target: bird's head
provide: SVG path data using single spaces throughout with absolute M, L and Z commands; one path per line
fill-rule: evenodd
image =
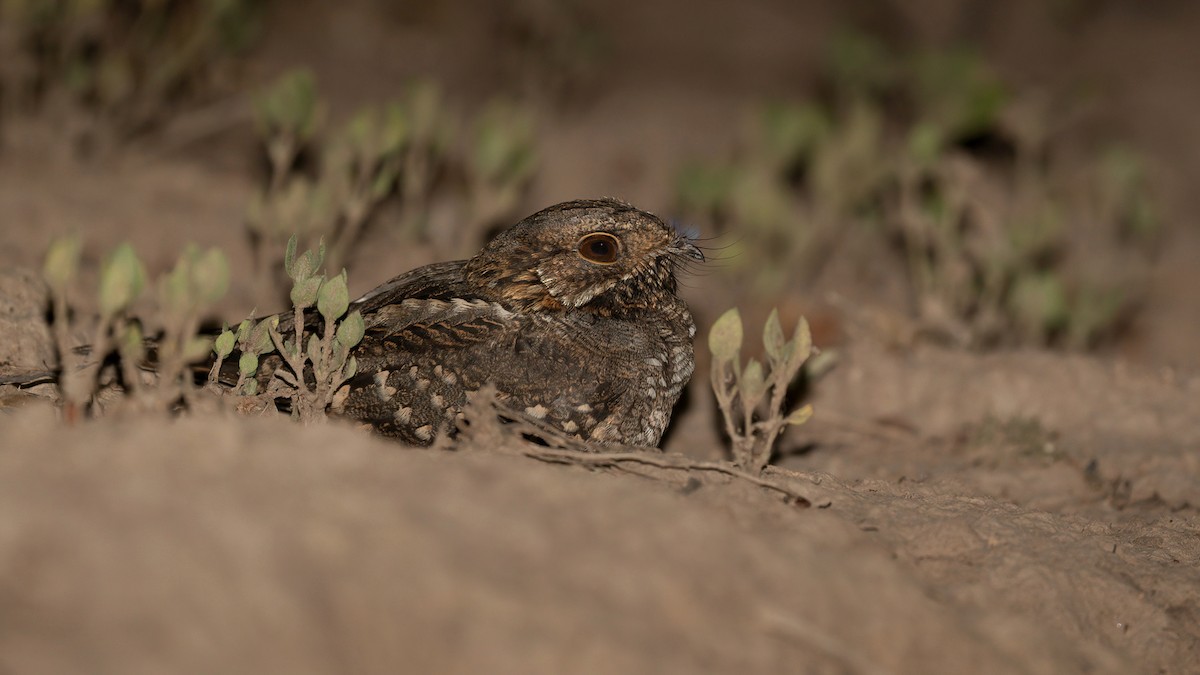
M 675 271 L 689 263 L 702 262 L 705 257 L 693 242 L 657 217 L 614 199 L 564 202 L 534 214 L 494 238 L 466 266 L 467 279 L 478 288 L 513 305 L 532 310 L 590 309 L 603 314 L 621 314 L 657 305 L 667 296 L 675 296 Z

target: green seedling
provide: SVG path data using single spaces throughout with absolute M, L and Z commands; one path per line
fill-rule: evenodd
M 533 177 L 538 165 L 535 143 L 535 128 L 532 116 L 528 110 L 503 101 L 493 101 L 485 107 L 475 122 L 471 137 L 471 145 L 467 152 L 468 189 L 471 206 L 471 219 L 476 224 L 469 228 L 478 232 L 492 226 L 515 209 Z
M 48 2 L 44 0 L 10 0 L 0 4 L 0 44 L 13 45 L 0 67 L 0 87 L 19 108 L 62 117 L 81 129 L 88 138 L 99 141 L 131 135 L 163 120 L 179 103 L 211 89 L 223 69 L 254 40 L 261 0 L 174 0 L 170 2 L 125 2 L 121 0 L 93 0 L 86 2 Z
M 99 376 L 104 363 L 115 352 L 127 398 L 138 405 L 168 409 L 182 397 L 186 402 L 192 394 L 190 365 L 207 357 L 213 341 L 199 334 L 199 323 L 203 315 L 222 297 L 228 288 L 230 269 L 224 254 L 214 248 L 203 252 L 189 245 L 172 270 L 155 281 L 157 310 L 139 315 L 135 310 L 147 285 L 146 270 L 130 245 L 124 243 L 112 251 L 102 264 L 96 288 L 98 313 L 88 316 L 71 308 L 68 291 L 78 273 L 82 243 L 75 235 L 54 241 L 46 256 L 43 275 L 51 291 L 53 307 L 53 329 L 60 362 L 60 387 L 68 419 L 76 419 L 99 389 Z M 151 361 L 156 372 L 153 387 L 143 387 L 142 369 Z M 73 332 L 90 335 L 90 342 L 80 350 L 68 340 Z M 158 338 L 147 340 L 147 326 Z
M 83 363 L 70 340 L 72 329 L 68 297 L 71 285 L 78 273 L 82 250 L 82 239 L 78 234 L 55 239 L 49 248 L 43 268 L 43 277 L 50 291 L 53 309 L 53 332 L 60 370 L 60 391 L 70 418 L 85 403 L 92 393 L 90 384 L 84 385 L 84 375 L 78 372 Z
M 62 368 L 60 384 L 70 420 L 74 418 L 93 396 L 98 387 L 97 379 L 102 365 L 115 339 L 120 349 L 134 358 L 141 357 L 140 350 L 131 343 L 139 338 L 140 331 L 125 313 L 141 294 L 146 282 L 146 271 L 130 244 L 120 244 L 107 258 L 101 268 L 98 289 L 99 316 L 83 322 L 91 324 L 91 338 L 85 362 L 64 344 L 59 344 L 60 364 Z M 136 388 L 136 366 L 123 365 L 128 387 Z M 71 321 L 65 313 L 61 319 L 65 325 Z M 61 318 L 55 315 L 56 324 Z
M 785 406 L 787 390 L 813 351 L 810 331 L 805 318 L 800 319 L 791 339 L 785 339 L 776 310 L 772 311 L 764 327 L 763 342 L 766 358 L 765 364 L 751 357 L 743 367 L 740 354 L 743 340 L 743 327 L 739 311 L 735 308 L 729 310 L 716 321 L 709 332 L 708 341 L 712 359 L 711 382 L 732 446 L 733 461 L 740 467 L 760 474 L 769 463 L 776 440 L 789 425 L 803 425 L 812 415 L 812 406 L 806 405 L 787 411 Z
M 295 171 L 296 158 L 313 144 L 325 118 L 325 105 L 319 98 L 315 79 L 309 70 L 299 69 L 285 73 L 255 98 L 255 115 L 270 167 L 269 181 L 263 191 L 253 199 L 247 214 L 247 223 L 255 250 L 258 295 L 262 301 L 273 302 L 278 264 L 277 252 L 291 234 L 298 233 L 307 240 L 328 235 L 335 222 L 338 208 L 327 186 Z
M 286 73 L 263 91 L 255 100 L 256 119 L 260 133 L 265 140 L 271 171 L 271 184 L 274 189 L 281 187 L 296 158 L 317 132 L 323 117 L 323 108 L 317 96 L 315 79 L 310 71 L 299 69 Z
M 408 141 L 404 150 L 397 187 L 401 211 L 399 228 L 410 237 L 424 236 L 427 232 L 428 219 L 437 179 L 453 160 L 453 139 L 456 132 L 449 121 L 450 115 L 446 108 L 440 87 L 433 82 L 418 80 L 409 84 L 406 94 L 399 102 L 405 112 L 409 127 Z
M 101 269 L 99 284 L 99 306 L 101 323 L 110 321 L 116 314 L 125 310 L 136 300 L 143 290 L 146 280 L 146 272 L 131 245 L 126 243 L 118 246 L 106 260 Z
M 940 130 L 948 138 L 964 138 L 986 133 L 997 128 L 1001 114 L 1011 98 L 1004 85 L 977 53 L 963 48 L 921 53 L 910 59 L 908 84 L 906 94 L 916 109 L 919 120 Z
M 215 248 L 203 251 L 189 244 L 172 270 L 158 281 L 158 318 L 161 334 L 158 340 L 157 370 L 159 379 L 160 404 L 167 406 L 175 396 L 174 388 L 178 382 L 178 392 L 186 398 L 193 394 L 192 379 L 189 365 L 205 358 L 213 347 L 213 339 L 199 334 L 200 320 L 228 290 L 230 279 L 230 267 L 224 253 Z
M 272 327 L 278 327 L 279 316 L 273 316 L 257 322 L 252 317 L 243 320 L 235 330 L 226 326 L 213 342 L 213 350 L 215 358 L 208 377 L 209 386 L 220 391 L 222 364 L 236 349 L 238 353 L 238 364 L 237 379 L 231 390 L 234 395 L 254 397 L 260 393 L 260 385 L 257 377 L 261 357 L 275 350 L 270 332 Z
M 755 112 L 735 156 L 724 162 L 688 164 L 680 172 L 678 199 L 684 211 L 737 235 L 727 272 L 741 277 L 750 297 L 770 297 L 811 282 L 850 245 L 869 247 L 873 255 L 897 253 L 896 263 L 907 271 L 908 291 L 924 334 L 969 348 L 1016 343 L 1086 347 L 1113 333 L 1137 302 L 1160 225 L 1142 164 L 1134 154 L 1118 149 L 1088 159 L 1085 172 L 1056 162 L 1061 125 L 1007 88 L 976 54 L 961 50 L 894 55 L 878 40 L 848 32 L 835 38 L 828 56 L 824 98 L 800 103 L 767 103 Z M 1081 227 L 1092 228 L 1121 272 L 1102 256 L 1073 257 L 1068 247 Z
M 1097 207 L 1097 218 L 1102 222 L 1116 223 L 1122 238 L 1151 251 L 1156 246 L 1160 238 L 1163 224 L 1150 187 L 1150 178 L 1144 160 L 1131 149 L 1118 145 L 1107 149 L 1098 165 L 1095 200 Z
M 286 386 L 286 390 L 267 391 L 268 396 L 289 398 L 294 416 L 306 423 L 323 418 L 337 391 L 357 370 L 357 361 L 349 352 L 362 340 L 366 324 L 358 310 L 348 313 L 349 301 L 346 272 L 331 278 L 315 273 L 324 260 L 325 250 L 323 245 L 297 256 L 296 237 L 289 240 L 285 261 L 286 269 L 293 282 L 292 293 L 293 311 L 290 337 L 281 332 L 278 319 L 266 323 L 271 342 L 288 368 L 275 370 L 275 377 Z M 306 311 L 315 305 L 322 329 L 311 333 L 306 330 Z M 244 353 L 239 368 L 243 376 L 257 369 L 257 353 L 251 358 Z
M 400 101 L 360 109 L 345 125 L 329 135 L 322 133 L 325 105 L 321 100 L 314 79 L 306 70 L 285 74 L 257 99 L 257 119 L 271 169 L 270 180 L 248 209 L 247 223 L 256 251 L 259 293 L 264 301 L 273 301 L 280 279 L 275 277 L 279 261 L 276 255 L 290 235 L 297 234 L 303 246 L 312 246 L 319 238 L 328 243 L 328 265 L 343 266 L 371 217 L 383 201 L 398 193 L 402 201 L 397 226 L 414 235 L 423 231 L 435 180 L 442 168 L 449 145 L 449 131 L 438 88 L 424 83 L 415 83 Z M 312 153 L 319 160 L 312 175 L 303 174 L 296 165 L 298 155 Z
M 343 265 L 351 247 L 357 243 L 368 217 L 378 204 L 393 192 L 403 164 L 403 154 L 409 143 L 410 122 L 408 113 L 398 103 L 380 107 L 362 108 L 328 144 L 322 169 L 322 178 L 339 210 L 336 227 L 331 234 L 328 263 L 332 268 Z
M 346 266 L 370 221 L 388 199 L 397 207 L 387 221 L 406 237 L 428 239 L 439 249 L 473 247 L 472 240 L 515 211 L 537 168 L 533 118 L 527 109 L 499 101 L 488 104 L 465 126 L 470 131 L 457 143 L 458 130 L 444 104 L 441 89 L 431 82 L 414 81 L 397 101 L 361 108 L 340 129 L 327 133 L 322 129 L 325 107 L 311 74 L 299 70 L 285 75 L 258 97 L 256 108 L 259 129 L 271 168 L 270 179 L 248 209 L 247 224 L 256 253 L 260 298 L 270 302 L 280 290 L 277 253 L 294 233 L 303 247 L 311 247 L 321 238 L 327 244 L 326 265 L 334 270 Z M 434 199 L 441 196 L 466 206 L 457 226 L 432 230 L 427 226 Z M 301 153 L 318 161 L 299 168 L 296 159 Z M 440 180 L 449 170 L 465 179 L 460 181 Z M 455 191 L 459 194 L 442 194 L 437 190 Z

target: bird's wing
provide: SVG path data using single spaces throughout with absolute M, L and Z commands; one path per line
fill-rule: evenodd
M 365 316 L 367 325 L 363 344 L 384 343 L 391 351 L 420 352 L 435 350 L 460 349 L 477 342 L 495 340 L 502 334 L 514 329 L 514 314 L 498 303 L 475 297 L 453 297 L 448 300 L 410 297 L 375 308 Z
M 384 435 L 397 436 L 413 444 L 427 444 L 442 427 L 453 428 L 454 418 L 465 403 L 467 393 L 496 378 L 505 383 L 512 375 L 496 372 L 495 363 L 508 355 L 509 363 L 517 357 L 510 348 L 524 326 L 522 318 L 497 303 L 477 297 L 452 297 L 448 299 L 413 297 L 401 298 L 389 291 L 392 302 L 375 305 L 376 295 L 363 301 L 372 305 L 364 315 L 367 325 L 363 340 L 353 349 L 358 372 L 346 382 L 345 396 L 340 403 L 335 399 L 334 412 L 367 423 Z
M 466 261 L 450 261 L 423 266 L 398 275 L 369 291 L 351 303 L 348 311 L 360 310 L 369 328 L 379 322 L 372 317 L 379 311 L 386 310 L 406 300 L 428 299 L 433 300 L 448 300 L 458 297 L 471 297 L 471 291 L 467 287 L 462 274 L 462 268 Z M 305 315 L 305 329 L 317 334 L 322 333 L 324 322 L 320 315 L 311 309 Z M 286 336 L 293 330 L 293 311 L 279 313 L 279 331 Z
M 467 285 L 462 271 L 466 261 L 450 261 L 424 266 L 399 275 L 374 288 L 352 303 L 352 309 L 358 309 L 366 315 L 388 305 L 408 299 L 450 300 L 456 297 L 471 297 L 472 293 Z
M 497 331 L 509 329 L 514 314 L 501 304 L 484 297 L 466 283 L 462 272 L 465 261 L 452 261 L 425 266 L 398 276 L 380 285 L 352 303 L 351 308 L 361 311 L 366 322 L 366 344 L 386 342 L 389 350 L 421 352 L 432 349 L 462 348 L 469 343 L 496 338 Z

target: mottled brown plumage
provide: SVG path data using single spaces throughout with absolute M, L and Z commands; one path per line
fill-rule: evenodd
M 493 382 L 502 404 L 587 441 L 656 446 L 669 421 L 671 410 L 692 373 L 694 324 L 686 305 L 676 295 L 675 271 L 687 261 L 704 259 L 697 247 L 657 217 L 616 200 L 571 201 L 539 211 L 496 237 L 470 260 L 432 264 L 401 275 L 373 290 L 355 303 L 366 319 L 367 333 L 355 352 L 359 370 L 336 397 L 333 413 L 367 422 L 379 432 L 415 444 L 429 444 L 441 430 L 453 430 L 468 393 Z

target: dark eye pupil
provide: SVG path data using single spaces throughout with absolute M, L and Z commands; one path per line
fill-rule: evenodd
M 612 235 L 602 234 L 593 234 L 585 237 L 580 241 L 578 251 L 580 255 L 586 259 L 595 263 L 608 264 L 616 261 L 619 253 L 619 244 Z

